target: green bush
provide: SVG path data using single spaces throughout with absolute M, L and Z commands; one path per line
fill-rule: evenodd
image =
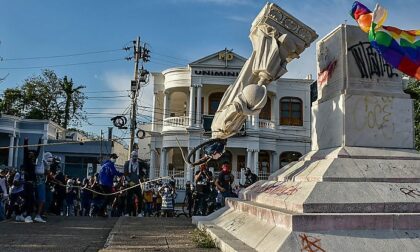
M 215 242 L 212 238 L 205 230 L 201 230 L 197 228 L 192 232 L 192 239 L 198 248 L 216 248 L 216 246 Z

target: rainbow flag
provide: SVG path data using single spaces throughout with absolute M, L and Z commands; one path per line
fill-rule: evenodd
M 355 0 L 350 14 L 358 23 L 360 28 L 365 32 L 369 32 L 369 40 L 371 44 L 383 57 L 387 63 L 404 73 L 419 80 L 420 80 L 420 30 L 403 30 L 390 26 L 382 26 L 387 17 L 387 10 L 377 4 L 373 13 L 366 6 Z

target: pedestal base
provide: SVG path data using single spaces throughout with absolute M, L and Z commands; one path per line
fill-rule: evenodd
M 223 251 L 381 251 L 418 251 L 420 244 L 420 154 L 413 150 L 345 147 L 308 153 L 301 161 L 294 163 L 272 175 L 268 181 L 260 181 L 240 193 L 240 199 L 227 199 L 225 208 L 207 217 L 194 218 L 200 227 L 206 229 L 217 241 Z

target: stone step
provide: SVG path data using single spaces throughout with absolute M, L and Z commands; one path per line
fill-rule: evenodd
M 270 176 L 270 180 L 283 181 L 294 181 L 319 182 L 323 181 L 348 182 L 379 182 L 402 183 L 420 183 L 420 160 L 415 159 L 411 160 L 398 160 L 374 159 L 352 158 L 330 158 L 319 160 L 302 160 L 294 163 Z
M 420 229 L 420 213 L 301 213 L 293 212 L 283 209 L 243 200 L 232 198 L 226 198 L 226 205 L 232 210 L 245 213 L 271 225 L 277 226 L 289 231 L 298 231 L 302 232 L 317 231 L 348 230 L 401 230 Z
M 420 213 L 420 183 L 395 183 L 373 182 L 333 182 L 327 181 L 317 182 L 287 181 L 283 182 L 277 181 L 260 181 L 238 193 L 241 199 L 254 202 L 268 206 L 272 206 L 292 212 L 307 213 L 372 213 Z
M 246 252 L 255 251 L 254 249 L 222 228 L 216 225 L 211 222 L 204 221 L 200 221 L 197 225 L 201 229 L 206 231 L 212 238 L 215 242 L 217 247 L 222 251 L 227 252 L 231 252 L 242 251 Z

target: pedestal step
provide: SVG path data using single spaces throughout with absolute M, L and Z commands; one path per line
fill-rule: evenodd
M 370 220 L 376 219 L 376 224 L 371 226 L 379 229 L 364 229 L 369 224 L 360 223 L 356 225 L 347 222 L 352 220 L 344 215 L 342 222 L 346 225 L 341 225 L 339 217 L 327 214 L 325 220 L 323 215 L 318 214 L 320 222 L 311 222 L 312 214 L 297 215 L 297 219 L 301 218 L 298 224 L 295 220 L 295 215 L 290 213 L 284 213 L 286 219 L 291 217 L 293 228 L 302 227 L 302 230 L 288 230 L 275 224 L 281 223 L 278 217 L 275 223 L 263 220 L 264 213 L 258 204 L 228 199 L 229 206 L 219 210 L 215 216 L 210 216 L 195 218 L 198 223 L 199 228 L 206 230 L 212 237 L 222 251 L 279 251 L 283 252 L 310 251 L 402 251 L 417 252 L 420 245 L 420 229 L 406 229 L 393 230 L 385 225 L 379 224 L 382 216 L 372 216 Z M 410 220 L 408 215 L 405 224 L 419 222 L 418 216 Z M 352 228 L 347 230 L 334 230 L 334 228 Z M 394 228 L 396 222 L 401 222 L 401 219 L 394 219 Z M 337 225 L 330 225 L 331 220 L 335 221 Z M 364 221 L 365 216 L 355 221 Z M 249 212 L 238 210 L 248 208 Z M 260 215 L 251 214 L 260 211 Z M 274 216 L 276 210 L 271 209 Z M 271 219 L 275 219 L 272 215 Z
M 392 229 L 397 230 L 401 230 L 420 229 L 420 213 L 331 213 L 300 213 L 292 212 L 282 209 L 253 202 L 240 200 L 233 198 L 228 198 L 225 203 L 231 210 L 245 213 L 271 225 L 277 226 L 286 230 L 306 232 L 311 231 L 353 230 L 364 230 L 379 229 L 388 230 Z
M 336 182 L 324 181 L 320 182 L 272 181 L 259 181 L 250 187 L 240 192 L 240 198 L 246 200 L 262 204 L 268 206 L 274 206 L 278 208 L 293 212 L 306 213 L 420 213 L 420 183 L 397 183 L 375 182 Z

